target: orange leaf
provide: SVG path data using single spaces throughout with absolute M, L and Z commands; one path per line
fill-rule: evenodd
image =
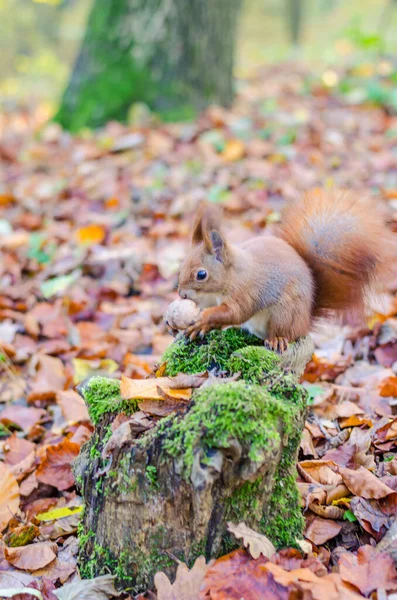
M 106 233 L 105 229 L 102 225 L 96 224 L 91 224 L 84 227 L 78 229 L 76 233 L 76 237 L 79 244 L 84 245 L 90 246 L 91 245 L 100 244 L 104 241 Z
M 380 385 L 380 389 L 379 392 L 382 397 L 397 397 L 397 376 L 389 376 L 382 381 Z
M 132 379 L 122 375 L 121 384 L 121 398 L 126 399 L 159 400 L 164 400 L 166 396 L 173 399 L 189 400 L 191 396 L 192 390 L 191 388 L 174 389 L 171 387 L 172 383 L 172 379 L 167 377 L 154 378 L 150 379 Z
M 245 148 L 244 144 L 239 140 L 235 139 L 233 140 L 229 140 L 226 144 L 224 149 L 221 154 L 221 155 L 225 161 L 232 162 L 242 159 L 245 153 Z
M 78 444 L 74 443 L 67 439 L 65 439 L 57 445 L 47 447 L 46 452 L 46 456 L 39 466 L 36 472 L 37 480 L 53 486 L 61 491 L 69 489 L 74 483 L 74 479 L 71 467 L 72 461 L 77 457 L 80 448 Z
M 0 492 L 0 531 L 4 530 L 13 516 L 19 508 L 20 497 L 19 492 L 19 487 L 17 482 L 9 467 L 3 463 L 0 462 L 0 479 L 1 483 Z

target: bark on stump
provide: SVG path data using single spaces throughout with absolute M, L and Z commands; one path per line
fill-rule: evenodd
M 296 457 L 304 422 L 306 393 L 296 380 L 313 353 L 313 344 L 310 338 L 305 338 L 292 345 L 288 354 L 281 359 L 276 354 L 263 348 L 262 342 L 238 329 L 231 329 L 221 332 L 211 332 L 203 341 L 191 343 L 179 338 L 165 353 L 168 374 L 216 369 L 219 379 L 196 390 L 187 411 L 161 420 L 155 428 L 115 450 L 105 459 L 102 453 L 115 413 L 136 408 L 119 399 L 119 381 L 97 377 L 93 378 L 80 390 L 97 425 L 93 437 L 83 448 L 74 468 L 85 502 L 85 510 L 80 535 L 80 571 L 85 578 L 109 572 L 115 573 L 120 586 L 135 593 L 151 587 L 155 572 L 162 570 L 173 578 L 176 568 L 175 556 L 190 565 L 201 553 L 208 558 L 218 557 L 239 545 L 227 531 L 227 522 L 244 522 L 257 531 L 265 533 L 277 547 L 294 545 L 301 536 L 303 523 L 296 483 Z M 240 372 L 240 380 L 222 382 L 222 378 Z

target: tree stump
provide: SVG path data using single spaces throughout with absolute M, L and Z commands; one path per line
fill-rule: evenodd
M 189 342 L 182 338 L 177 339 L 165 353 L 165 374 L 172 375 L 182 372 L 195 373 L 207 370 L 216 375 L 194 393 L 187 409 L 162 419 L 150 430 L 135 439 L 131 437 L 107 454 L 102 452 L 111 432 L 111 423 L 118 412 L 133 412 L 138 407 L 119 398 L 120 381 L 98 377 L 92 378 L 80 388 L 95 424 L 95 431 L 92 438 L 83 448 L 74 466 L 75 476 L 85 501 L 85 509 L 80 534 L 80 571 L 84 578 L 110 572 L 114 573 L 121 588 L 136 593 L 151 587 L 155 572 L 163 570 L 172 578 L 176 569 L 176 558 L 190 565 L 200 554 L 212 559 L 226 553 L 239 545 L 227 531 L 227 522 L 244 522 L 255 530 L 266 534 L 276 547 L 293 546 L 302 535 L 303 524 L 297 487 L 295 465 L 305 416 L 306 392 L 296 381 L 314 351 L 310 337 L 299 340 L 281 358 L 263 347 L 263 342 L 239 329 L 211 332 L 201 341 Z

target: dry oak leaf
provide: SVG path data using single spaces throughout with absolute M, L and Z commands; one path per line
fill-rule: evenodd
M 341 532 L 342 526 L 330 519 L 324 519 L 319 517 L 315 517 L 311 522 L 307 528 L 304 536 L 316 545 L 321 545 L 331 539 L 335 537 Z
M 148 379 L 132 379 L 123 375 L 121 381 L 121 386 L 120 390 L 122 399 L 162 400 L 167 397 L 177 400 L 189 400 L 191 396 L 192 388 L 173 389 L 173 381 L 171 377 L 164 377 Z
M 390 556 L 386 552 L 378 553 L 376 549 L 367 545 L 359 548 L 357 552 L 357 556 L 349 552 L 344 552 L 341 556 L 339 564 L 339 570 L 341 578 L 346 582 L 356 587 L 364 596 L 368 596 L 374 591 L 380 588 L 388 590 L 397 588 L 397 571 Z
M 15 477 L 12 473 L 10 467 L 0 461 L 0 480 L 1 484 L 0 489 L 0 532 L 4 530 L 13 516 L 18 511 L 20 499 L 19 487 Z
M 74 479 L 71 467 L 72 461 L 77 457 L 80 448 L 78 444 L 72 442 L 66 438 L 57 445 L 47 447 L 45 457 L 39 466 L 36 472 L 37 481 L 51 485 L 61 491 L 69 489 L 74 483 Z
M 288 589 L 276 582 L 271 574 L 263 570 L 265 563 L 268 564 L 268 559 L 262 556 L 256 560 L 252 559 L 245 550 L 239 549 L 216 560 L 214 564 L 208 568 L 199 595 L 199 600 L 242 600 L 256 600 L 260 599 L 273 600 L 288 600 L 290 597 Z
M 368 470 L 361 466 L 356 470 L 340 467 L 339 472 L 342 477 L 345 484 L 354 495 L 369 499 L 378 499 L 383 498 L 395 492 Z
M 158 600 L 199 600 L 199 593 L 202 582 L 209 565 L 206 564 L 205 557 L 199 556 L 190 570 L 184 563 L 180 563 L 177 568 L 175 581 L 172 585 L 167 576 L 162 572 L 155 573 L 154 581 L 157 592 Z
M 277 551 L 271 541 L 264 535 L 258 533 L 249 527 L 243 522 L 236 525 L 229 522 L 227 526 L 228 531 L 234 534 L 234 536 L 238 539 L 242 538 L 245 549 L 248 548 L 250 554 L 254 559 L 258 559 L 260 555 L 262 555 L 270 559 Z
M 337 485 L 342 483 L 342 477 L 337 473 L 338 467 L 332 460 L 310 460 L 306 461 L 300 461 L 297 466 L 299 472 L 306 481 L 310 483 L 319 483 L 323 485 Z
M 5 557 L 8 562 L 17 568 L 28 571 L 35 571 L 43 568 L 51 563 L 56 558 L 58 547 L 56 543 L 52 542 L 39 542 L 30 545 L 13 548 L 5 548 L 4 551 Z

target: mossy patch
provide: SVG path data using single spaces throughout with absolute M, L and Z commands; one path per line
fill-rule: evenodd
M 181 456 L 185 467 L 185 475 L 188 476 L 193 463 L 196 449 L 200 447 L 206 452 L 214 448 L 228 448 L 231 438 L 249 446 L 249 457 L 253 462 L 260 461 L 264 450 L 270 446 L 276 448 L 281 443 L 280 434 L 280 422 L 283 423 L 283 437 L 292 433 L 298 411 L 302 406 L 281 402 L 275 398 L 263 387 L 241 381 L 222 384 L 217 384 L 200 389 L 194 394 L 194 402 L 186 415 L 174 419 L 171 426 L 167 426 L 165 439 L 163 445 L 166 452 L 175 457 Z
M 94 424 L 98 424 L 101 417 L 106 413 L 112 413 L 125 412 L 130 415 L 137 410 L 137 402 L 130 400 L 123 400 L 120 395 L 120 381 L 100 376 L 95 376 L 90 378 L 79 386 L 79 391 L 83 396 L 87 406 L 89 414 Z
M 280 373 L 280 358 L 274 352 L 270 351 L 264 347 L 251 345 L 242 348 L 234 352 L 227 361 L 227 369 L 230 374 L 240 373 L 241 378 L 248 382 L 256 383 L 260 383 L 273 376 L 276 372 Z
M 182 336 L 177 339 L 165 352 L 162 359 L 166 364 L 166 370 L 165 374 L 172 376 L 182 372 L 185 373 L 197 373 L 215 368 L 222 371 L 229 371 L 229 358 L 235 352 L 247 346 L 261 346 L 263 349 L 263 341 L 260 339 L 239 328 L 230 328 L 223 331 L 215 330 L 210 332 L 202 339 L 197 339 L 192 342 Z

